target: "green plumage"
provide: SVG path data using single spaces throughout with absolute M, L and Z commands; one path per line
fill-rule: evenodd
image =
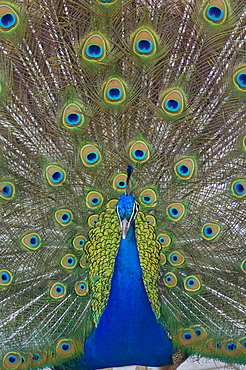
M 119 197 L 126 189 L 126 168 L 129 163 L 134 167 L 130 188 L 141 210 L 136 220 L 136 238 L 145 289 L 158 321 L 169 332 L 174 344 L 184 354 L 217 358 L 229 363 L 246 364 L 246 302 L 245 298 L 246 246 L 245 242 L 246 224 L 246 12 L 244 0 L 186 0 L 144 1 L 58 0 L 20 1 L 0 2 L 0 86 L 0 167 L 0 369 L 23 369 L 59 365 L 83 355 L 85 340 L 97 325 L 107 304 L 121 233 L 115 207 Z M 62 350 L 63 341 L 70 349 Z

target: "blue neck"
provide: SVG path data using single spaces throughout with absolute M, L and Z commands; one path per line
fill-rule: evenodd
M 135 225 L 133 224 L 129 230 L 126 239 L 121 239 L 118 254 L 116 258 L 110 293 L 107 305 L 100 319 L 98 326 L 90 335 L 86 340 L 84 359 L 88 368 L 92 369 L 133 365 L 153 366 L 157 367 L 169 364 L 172 353 L 172 342 L 168 340 L 165 332 L 162 326 L 157 323 L 155 314 L 152 309 L 144 287 L 135 236 Z

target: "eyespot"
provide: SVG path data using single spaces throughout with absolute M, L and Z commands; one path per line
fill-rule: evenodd
M 48 357 L 47 354 L 48 353 L 42 352 L 37 352 L 37 351 L 31 354 L 31 365 L 36 366 L 42 365 L 42 364 L 46 362 Z
M 177 162 L 174 167 L 175 174 L 181 179 L 187 180 L 191 178 L 194 172 L 194 160 L 191 158 L 187 158 L 184 158 Z
M 244 259 L 241 264 L 241 268 L 244 273 L 246 273 L 246 259 Z
M 98 222 L 98 215 L 91 215 L 88 219 L 88 225 L 92 227 L 96 225 Z
M 10 352 L 6 354 L 3 359 L 3 364 L 4 368 L 9 369 L 16 369 L 21 363 L 21 357 L 19 353 L 14 352 Z
M 67 255 L 63 256 L 60 262 L 62 266 L 63 267 L 67 269 L 72 269 L 76 266 L 77 262 L 77 260 L 75 256 L 76 255 L 70 254 L 65 254 Z
M 222 352 L 226 355 L 232 356 L 233 357 L 237 356 L 241 354 L 242 349 L 241 345 L 237 342 L 233 340 L 227 340 L 229 341 L 222 342 L 221 345 Z
M 177 278 L 175 274 L 170 272 L 164 275 L 164 277 L 163 281 L 165 285 L 171 288 L 176 286 L 177 284 Z
M 133 43 L 133 50 L 137 55 L 141 56 L 148 57 L 152 55 L 156 52 L 156 44 L 154 36 L 149 30 L 144 28 L 144 29 L 139 30 L 135 36 Z
M 156 225 L 156 218 L 152 215 L 147 215 L 146 218 L 146 222 L 151 225 L 154 226 Z
M 117 206 L 118 200 L 116 199 L 111 199 L 107 204 L 107 208 L 114 209 L 116 209 L 116 204 Z
M 240 338 L 239 342 L 241 345 L 245 353 L 246 349 L 246 337 L 245 337 L 241 339 Z
M 84 124 L 85 117 L 81 106 L 75 103 L 70 103 L 72 104 L 69 104 L 64 108 L 62 116 L 62 123 L 66 128 L 71 129 L 76 129 Z
M 185 212 L 185 206 L 181 203 L 171 203 L 166 209 L 167 214 L 170 219 L 174 221 L 178 221 L 184 216 Z
M 196 335 L 196 342 L 201 342 L 205 340 L 207 336 L 207 332 L 206 331 L 203 327 L 199 325 L 196 325 L 191 328 L 195 333 Z
M 64 284 L 60 283 L 55 283 L 50 289 L 50 296 L 55 299 L 59 299 L 63 298 L 66 294 L 66 288 Z
M 166 234 L 159 234 L 157 240 L 158 238 L 158 240 L 162 247 L 167 247 L 171 244 L 172 240 L 170 236 Z
M 87 262 L 88 262 L 86 257 L 82 257 L 79 262 L 80 267 L 82 268 L 86 268 L 87 266 Z
M 94 34 L 89 37 L 86 40 L 82 49 L 82 57 L 87 60 L 92 61 L 102 61 L 106 54 L 106 45 L 105 41 L 102 36 L 98 34 Z
M 205 240 L 209 240 L 209 241 L 214 239 L 219 235 L 221 230 L 221 226 L 219 224 L 210 222 L 205 224 L 204 224 L 202 228 L 202 236 Z
M 184 281 L 184 286 L 187 291 L 197 291 L 201 288 L 201 284 L 198 278 L 192 275 L 193 276 L 188 276 Z
M 116 190 L 121 191 L 125 191 L 126 186 L 127 176 L 126 174 L 119 174 L 115 176 L 113 182 L 113 188 Z
M 88 292 L 88 285 L 86 281 L 79 281 L 75 286 L 75 291 L 77 294 L 77 295 L 81 296 L 85 296 Z
M 122 103 L 125 99 L 126 97 L 125 88 L 122 82 L 117 78 L 111 78 L 106 84 L 104 88 L 104 99 L 109 103 L 115 104 L 118 103 Z
M 246 66 L 244 66 L 244 67 L 240 69 L 235 73 L 234 73 L 233 77 L 233 81 L 237 88 L 243 91 L 246 91 Z
M 77 236 L 73 239 L 72 243 L 73 247 L 77 250 L 83 250 L 83 248 L 86 242 L 86 238 L 85 237 L 80 235 L 81 236 Z
M 169 115 L 176 115 L 181 113 L 184 109 L 184 97 L 183 93 L 179 90 L 175 89 L 173 89 L 166 93 L 162 99 L 162 103 L 161 104 L 163 111 Z
M 179 252 L 177 251 L 172 252 L 169 256 L 168 259 L 171 265 L 178 267 L 182 265 L 185 261 L 185 259 L 183 255 Z
M 62 226 L 67 226 L 71 223 L 73 219 L 73 215 L 71 211 L 66 209 L 61 209 L 55 212 L 55 218 L 58 223 Z
M 157 199 L 155 191 L 151 189 L 145 189 L 140 193 L 139 200 L 142 205 L 144 205 L 148 207 L 152 207 L 156 205 L 156 201 Z
M 235 181 L 234 181 L 231 186 L 231 190 L 233 195 L 239 198 L 243 198 L 246 194 L 246 179 L 239 179 Z
M 222 0 L 211 0 L 206 6 L 204 10 L 204 16 L 206 20 L 216 25 L 222 24 L 225 20 L 226 20 L 228 11 L 226 2 Z
M 142 163 L 146 162 L 149 158 L 150 156 L 150 152 L 148 147 L 146 143 L 142 141 L 135 141 L 131 146 L 129 151 L 129 155 L 131 160 L 138 163 Z
M 9 200 L 13 198 L 15 194 L 15 187 L 12 183 L 8 182 L 1 182 L 0 185 L 0 197 L 4 199 Z
M 50 185 L 53 186 L 59 186 L 63 184 L 65 182 L 66 178 L 66 172 L 59 166 L 54 165 L 50 165 L 48 166 L 47 166 L 45 171 L 47 180 Z
M 3 269 L 4 270 L 0 270 L 0 286 L 6 286 L 10 285 L 13 279 L 13 276 L 10 271 Z
M 41 237 L 36 233 L 31 233 L 24 235 L 21 240 L 22 244 L 27 248 L 31 250 L 37 250 L 41 245 Z
M 80 156 L 82 161 L 85 166 L 90 167 L 94 167 L 94 166 L 99 164 L 101 160 L 101 154 L 98 148 L 97 149 L 94 145 L 88 144 L 84 146 L 83 146 L 81 150 Z
M 95 191 L 92 191 L 88 193 L 86 197 L 86 204 L 88 208 L 97 208 L 101 206 L 103 202 L 103 197 L 100 193 Z
M 165 254 L 161 252 L 160 255 L 159 264 L 161 265 L 165 265 L 167 261 L 166 258 Z
M 13 29 L 18 25 L 19 21 L 19 19 L 16 12 L 9 6 L 4 4 L 3 3 L 0 7 L 0 31 L 5 32 L 9 31 Z
M 188 346 L 192 345 L 197 342 L 196 341 L 197 337 L 194 331 L 190 329 L 186 329 L 178 331 L 178 336 L 177 336 L 179 343 L 184 344 L 182 345 Z
M 56 350 L 57 354 L 63 357 L 66 357 L 72 355 L 75 351 L 75 344 L 72 340 L 68 339 L 69 340 L 65 339 L 59 341 L 56 347 Z

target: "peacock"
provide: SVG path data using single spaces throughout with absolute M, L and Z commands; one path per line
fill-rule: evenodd
M 175 369 L 189 356 L 213 358 L 232 364 L 246 364 L 246 136 L 246 0 L 0 0 L 0 210 L 0 370 L 52 369 L 87 370 L 133 365 L 161 367 L 166 370 Z

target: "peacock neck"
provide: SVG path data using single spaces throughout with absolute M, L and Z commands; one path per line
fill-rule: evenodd
M 157 323 L 155 314 L 152 309 L 144 287 L 138 253 L 135 235 L 135 226 L 134 223 L 130 226 L 126 239 L 121 239 L 118 253 L 116 258 L 110 293 L 107 305 L 99 321 L 98 326 L 87 339 L 85 343 L 85 351 L 84 360 L 89 368 L 99 368 L 123 366 L 135 364 L 146 366 L 163 366 L 169 364 L 172 353 L 172 343 L 167 337 L 166 333 L 161 325 Z

